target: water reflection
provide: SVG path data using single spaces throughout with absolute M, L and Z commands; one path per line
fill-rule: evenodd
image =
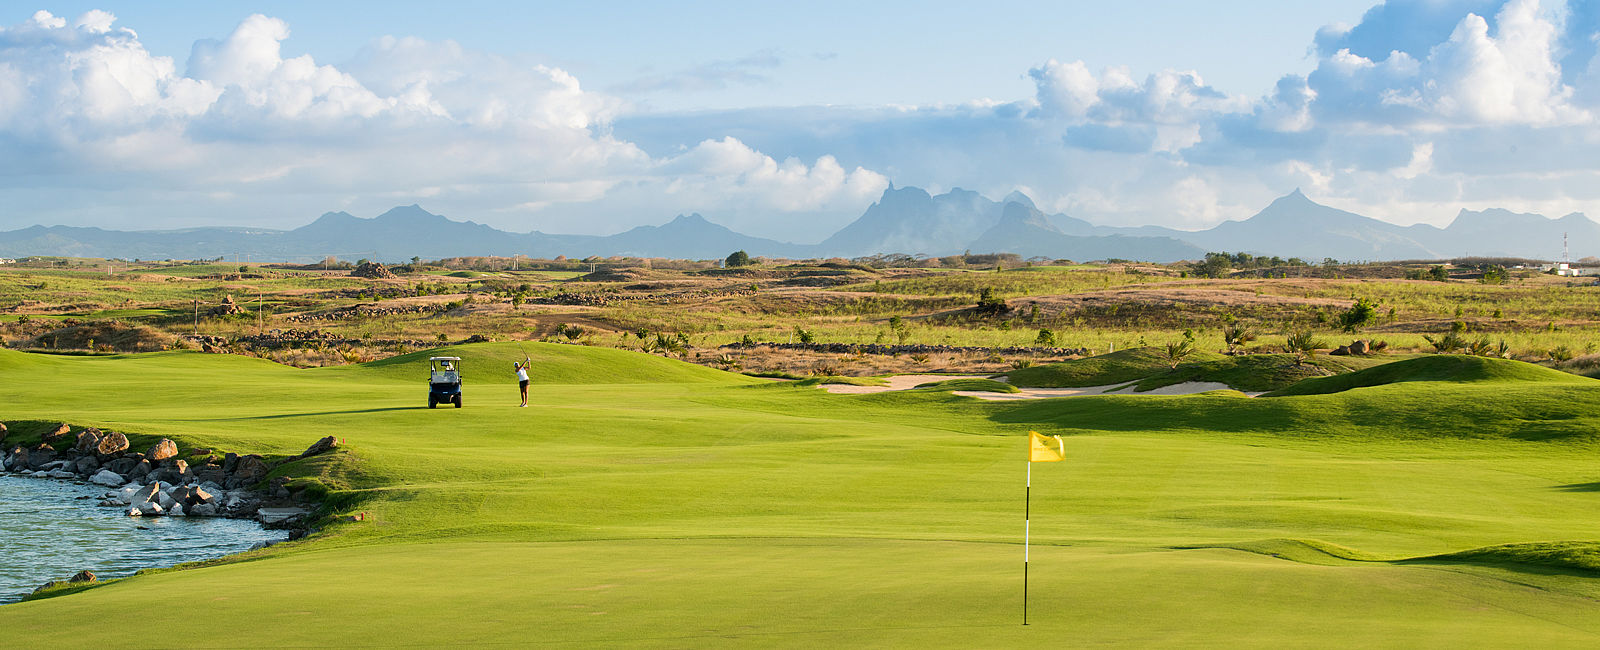
M 108 488 L 56 480 L 0 476 L 0 603 L 14 602 L 47 581 L 65 579 L 82 570 L 90 570 L 103 579 L 126 576 L 142 568 L 167 567 L 186 562 L 219 557 L 249 549 L 257 543 L 284 540 L 287 532 L 266 530 L 251 521 L 196 517 L 127 517 L 124 509 L 95 506 Z

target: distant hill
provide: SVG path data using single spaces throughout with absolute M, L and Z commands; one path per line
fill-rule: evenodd
M 1244 221 L 1227 221 L 1208 230 L 1178 235 L 1211 251 L 1242 251 L 1318 260 L 1328 257 L 1344 260 L 1432 259 L 1446 256 L 1427 243 L 1413 239 L 1411 229 L 1312 202 L 1298 190 L 1275 200 L 1260 212 Z
M 1153 236 L 1162 235 L 1188 242 L 1208 251 L 1227 251 L 1301 258 L 1316 261 L 1329 257 L 1344 261 L 1374 261 L 1408 259 L 1443 259 L 1473 256 L 1554 259 L 1560 257 L 1563 233 L 1568 236 L 1573 257 L 1600 254 L 1600 225 L 1578 212 L 1557 219 L 1499 209 L 1479 211 L 1462 210 L 1445 229 L 1427 224 L 1402 226 L 1315 203 L 1298 190 L 1277 199 L 1252 217 L 1241 221 L 1229 221 L 1202 231 L 1183 231 L 1153 226 L 1130 228 L 1094 226 L 1088 232 Z M 1051 220 L 1060 226 L 1067 217 L 1058 214 Z
M 1170 237 L 1129 236 L 1119 234 L 1103 235 L 1072 235 L 1064 233 L 1030 203 L 1012 202 L 1005 203 L 1000 220 L 967 247 L 974 251 L 999 251 L 1016 253 L 1025 257 L 1039 256 L 1080 260 L 1117 258 L 1159 261 L 1163 262 L 1202 258 L 1206 251 L 1192 244 Z
M 1343 260 L 1437 259 L 1472 255 L 1555 259 L 1565 232 L 1575 258 L 1600 253 L 1600 225 L 1576 212 L 1558 219 L 1497 209 L 1460 212 L 1449 226 L 1401 226 L 1315 203 L 1298 190 L 1277 199 L 1247 220 L 1225 222 L 1207 230 L 1185 231 L 1155 226 L 1127 227 L 1101 226 L 1063 214 L 1046 214 L 1021 192 L 1012 192 L 998 202 L 962 188 L 935 196 L 918 187 L 889 188 L 862 216 L 817 244 L 795 244 L 741 234 L 696 214 L 680 215 L 661 226 L 642 226 L 610 236 L 506 232 L 483 224 L 450 219 L 414 205 L 396 207 L 371 219 L 340 212 L 325 213 L 310 224 L 291 230 L 215 227 L 160 231 L 117 231 L 83 227 L 37 226 L 0 233 L 0 257 L 44 255 L 154 259 L 202 259 L 235 255 L 254 260 L 312 261 L 330 255 L 388 260 L 480 255 L 549 257 L 626 256 L 713 259 L 737 250 L 768 257 L 850 257 L 890 253 L 941 255 L 1002 252 L 1083 261 L 1118 258 L 1164 262 L 1198 258 L 1208 251 L 1246 252 L 1318 260 L 1327 257 Z
M 1447 228 L 1441 229 L 1426 225 L 1412 226 L 1420 231 L 1418 237 L 1436 242 L 1434 248 L 1446 257 L 1469 256 L 1506 256 L 1556 260 L 1561 255 L 1563 235 L 1567 237 L 1573 251 L 1584 251 L 1577 256 L 1596 254 L 1596 245 L 1600 243 L 1600 225 L 1580 213 L 1572 213 L 1557 219 L 1550 219 L 1538 214 L 1516 213 L 1502 209 L 1473 211 L 1462 209 Z
M 946 255 L 961 253 L 973 242 L 997 223 L 1001 215 L 1001 204 L 986 199 L 977 193 L 956 188 L 943 195 L 931 196 L 922 188 L 910 187 L 896 189 L 891 186 L 863 215 L 819 244 L 816 249 L 843 256 L 855 256 L 897 252 L 913 254 Z

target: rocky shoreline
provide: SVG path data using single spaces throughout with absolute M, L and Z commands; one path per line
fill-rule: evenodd
M 73 481 L 107 487 L 99 506 L 123 508 L 129 516 L 191 516 L 251 519 L 266 527 L 290 530 L 289 539 L 297 539 L 309 533 L 310 516 L 318 506 L 303 485 L 292 489 L 286 477 L 267 478 L 274 466 L 333 451 L 340 443 L 332 436 L 317 441 L 304 452 L 274 464 L 261 455 L 226 453 L 219 456 L 209 449 L 191 449 L 184 454 L 173 440 L 162 438 L 143 452 L 133 451 L 125 434 L 89 427 L 76 430 L 63 422 L 34 446 L 13 445 L 0 453 L 0 469 L 22 476 Z M 0 422 L 0 444 L 5 441 L 7 426 Z

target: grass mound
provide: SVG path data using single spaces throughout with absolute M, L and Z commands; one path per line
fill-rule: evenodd
M 118 352 L 152 352 L 164 350 L 175 339 L 172 335 L 144 326 L 129 325 L 118 322 L 99 322 L 65 327 L 41 334 L 29 342 L 30 346 L 64 349 L 83 349 L 107 347 Z
M 1013 385 L 988 379 L 954 379 L 920 384 L 913 389 L 918 390 L 949 391 L 978 391 L 1004 393 L 1019 393 L 1020 389 Z
M 1225 356 L 1220 358 L 1182 364 L 1139 381 L 1134 391 L 1144 391 L 1187 382 L 1221 382 L 1241 391 L 1270 391 L 1282 389 L 1305 379 L 1349 372 L 1353 370 L 1348 363 L 1329 357 L 1318 358 L 1300 362 L 1291 354 L 1265 354 L 1261 355 Z
M 1470 564 L 1513 569 L 1586 574 L 1600 574 L 1600 541 L 1559 541 L 1507 544 L 1476 548 L 1451 553 L 1393 559 L 1318 540 L 1304 539 L 1269 539 L 1240 543 L 1189 545 L 1173 547 L 1181 549 L 1208 548 L 1224 548 L 1254 553 L 1305 564 L 1334 566 L 1356 562 L 1381 562 L 1401 565 L 1412 564 Z
M 655 278 L 659 276 L 651 272 L 640 269 L 601 269 L 572 279 L 576 282 L 628 282 Z
M 1048 388 L 1081 387 L 1125 383 L 1143 379 L 1172 369 L 1162 351 L 1153 346 L 1119 351 L 1097 356 L 1014 370 L 1006 375 L 1014 386 Z M 1226 356 L 1210 352 L 1198 351 L 1188 357 L 1191 363 L 1224 360 Z
M 1600 542 L 1590 541 L 1559 541 L 1498 545 L 1445 554 L 1416 558 L 1404 561 L 1408 563 L 1466 563 L 1524 568 L 1537 568 L 1591 574 L 1600 574 Z
M 887 384 L 885 379 L 877 377 L 830 376 L 817 376 L 801 378 L 794 381 L 792 385 L 812 387 L 827 384 L 863 386 L 883 386 Z
M 415 352 L 355 366 L 320 368 L 311 372 L 355 372 L 380 375 L 391 378 L 423 382 L 427 376 L 428 358 L 435 356 L 456 356 L 462 358 L 461 367 L 465 382 L 516 383 L 513 365 L 526 357 L 531 360 L 529 374 L 532 381 L 539 384 L 629 384 L 652 383 L 753 383 L 757 381 L 740 375 L 657 356 L 609 348 L 536 342 L 532 343 L 490 343 L 457 345 Z
M 1382 365 L 1346 374 L 1304 380 L 1292 385 L 1267 393 L 1266 396 L 1312 395 L 1337 393 L 1353 389 L 1409 382 L 1552 382 L 1563 383 L 1586 382 L 1585 378 L 1519 361 L 1460 355 L 1431 355 Z
M 1313 539 L 1274 538 L 1269 539 L 1235 543 L 1185 545 L 1173 547 L 1179 549 L 1223 548 L 1242 551 L 1300 563 L 1327 566 L 1335 566 L 1358 562 L 1383 561 L 1379 557 L 1340 545 Z

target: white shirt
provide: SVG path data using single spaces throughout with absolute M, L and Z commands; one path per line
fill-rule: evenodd
M 529 377 L 527 373 L 525 368 L 519 367 L 516 372 L 517 377 L 519 381 L 528 381 Z

